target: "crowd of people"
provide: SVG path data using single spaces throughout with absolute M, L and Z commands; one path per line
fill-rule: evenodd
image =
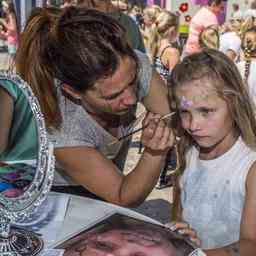
M 256 121 L 255 117 L 256 47 L 256 16 L 254 12 L 254 1 L 246 16 L 234 13 L 224 25 L 218 24 L 217 15 L 223 8 L 223 0 L 209 0 L 208 5 L 201 8 L 192 19 L 186 44 L 182 47 L 179 41 L 179 15 L 153 5 L 145 8 L 141 16 L 133 13 L 124 13 L 111 1 L 92 0 L 80 0 L 75 4 L 69 1 L 61 8 L 47 7 L 34 9 L 28 19 L 19 40 L 19 45 L 14 61 L 16 72 L 30 85 L 40 104 L 45 119 L 49 139 L 53 144 L 57 163 L 53 191 L 77 194 L 94 197 L 127 207 L 139 205 L 153 189 L 170 158 L 175 158 L 174 211 L 172 218 L 177 222 L 169 227 L 189 236 L 203 248 L 208 256 L 235 255 L 254 256 L 256 252 Z M 128 135 L 136 118 L 134 109 L 139 101 L 143 104 L 147 113 L 144 119 L 141 139 L 144 149 L 136 166 L 125 176 L 122 171 L 124 161 L 129 145 L 126 140 L 120 139 Z M 3 26 L 8 30 L 8 23 L 2 22 Z

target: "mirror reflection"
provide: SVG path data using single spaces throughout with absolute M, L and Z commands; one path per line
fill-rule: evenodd
M 36 170 L 36 165 L 25 163 L 22 162 L 18 163 L 9 164 L 5 162 L 0 162 L 0 193 L 6 197 L 10 198 L 14 198 L 19 196 L 23 194 L 29 186 L 31 183 L 35 174 Z
M 0 193 L 5 196 L 13 198 L 22 195 L 32 181 L 36 171 L 38 152 L 38 148 L 37 125 L 28 100 L 26 96 L 20 88 L 12 81 L 4 79 L 0 80 L 0 160 Z

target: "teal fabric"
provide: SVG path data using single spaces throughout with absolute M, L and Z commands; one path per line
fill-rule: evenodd
M 38 147 L 37 128 L 36 121 L 30 108 L 29 103 L 22 91 L 12 82 L 7 80 L 0 80 L 0 86 L 3 88 L 12 96 L 14 105 L 14 110 L 11 130 L 9 134 L 9 140 L 7 149 L 0 155 L 0 161 L 28 160 L 37 158 L 38 151 Z
M 115 19 L 125 28 L 129 42 L 130 42 L 133 49 L 135 49 L 139 50 L 144 53 L 145 53 L 145 48 L 143 40 L 138 26 L 132 18 L 126 14 L 121 12 L 113 12 L 108 14 Z

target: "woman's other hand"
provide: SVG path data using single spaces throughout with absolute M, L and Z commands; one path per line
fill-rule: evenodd
M 201 243 L 200 239 L 199 239 L 195 230 L 191 228 L 189 224 L 185 222 L 171 222 L 166 224 L 165 223 L 165 227 L 171 230 L 172 231 L 178 232 L 179 234 L 184 235 L 189 237 L 189 239 L 199 247 L 200 247 Z

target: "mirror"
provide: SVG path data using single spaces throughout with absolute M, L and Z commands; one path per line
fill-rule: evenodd
M 34 212 L 38 206 L 42 203 L 50 189 L 53 180 L 54 170 L 54 161 L 52 145 L 48 143 L 44 120 L 38 102 L 27 83 L 21 79 L 18 75 L 7 71 L 0 71 L 0 255 L 17 256 L 30 256 L 36 255 L 43 249 L 43 241 L 32 232 L 27 230 L 11 227 L 11 223 L 16 223 L 26 218 Z

